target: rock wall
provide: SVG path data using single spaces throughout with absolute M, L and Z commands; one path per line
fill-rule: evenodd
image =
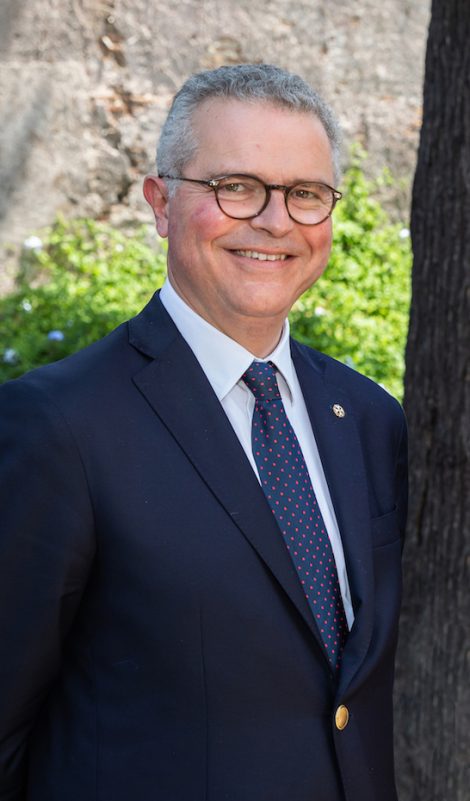
M 30 231 L 51 222 L 58 212 L 67 216 L 89 215 L 121 224 L 150 219 L 141 196 L 141 177 L 152 165 L 157 134 L 173 94 L 188 73 L 226 63 L 268 61 L 302 74 L 332 103 L 342 123 L 347 142 L 359 140 L 370 153 L 369 172 L 374 173 L 387 164 L 398 181 L 392 202 L 405 215 L 420 124 L 424 52 L 429 14 L 429 0 L 358 0 L 348 3 L 338 0 L 237 0 L 182 0 L 178 3 L 147 0 L 3 0 L 0 9 L 0 242 L 19 244 Z M 4 280 L 7 261 L 3 260 Z

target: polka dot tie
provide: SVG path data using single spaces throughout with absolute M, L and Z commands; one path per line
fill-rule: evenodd
M 342 653 L 348 630 L 332 548 L 322 515 L 316 499 L 307 468 L 298 440 L 286 414 L 277 383 L 276 370 L 272 363 L 254 362 L 241 378 L 256 397 L 252 423 L 252 449 L 263 489 L 280 529 L 319 630 L 330 663 L 335 671 L 339 670 Z

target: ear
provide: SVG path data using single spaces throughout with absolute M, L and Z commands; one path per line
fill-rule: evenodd
M 169 203 L 168 188 L 164 180 L 154 175 L 147 175 L 144 180 L 143 191 L 145 198 L 154 212 L 157 232 L 162 237 L 167 237 L 168 233 Z

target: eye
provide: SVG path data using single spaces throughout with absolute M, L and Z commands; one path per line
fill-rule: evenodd
M 257 190 L 257 182 L 249 179 L 248 177 L 244 178 L 243 176 L 229 176 L 218 184 L 218 191 L 226 195 L 243 195 L 250 194 Z
M 234 194 L 241 193 L 247 190 L 246 185 L 240 182 L 230 182 L 224 183 L 219 185 L 219 189 L 227 193 L 232 193 Z
M 300 188 L 298 189 L 294 189 L 291 193 L 293 197 L 300 199 L 318 199 L 319 197 L 318 193 L 312 190 Z
M 312 205 L 323 205 L 328 206 L 331 202 L 331 197 L 329 191 L 323 186 L 316 184 L 308 184 L 304 185 L 299 185 L 293 188 L 290 193 L 290 198 L 295 202 Z
M 219 180 L 217 191 L 219 200 L 236 201 L 247 201 L 264 192 L 264 186 L 258 181 L 250 176 L 236 175 L 231 175 Z

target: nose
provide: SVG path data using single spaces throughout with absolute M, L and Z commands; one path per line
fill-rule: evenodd
M 252 226 L 257 230 L 263 230 L 267 231 L 276 237 L 280 237 L 291 231 L 295 224 L 288 213 L 285 200 L 284 192 L 279 189 L 271 189 L 269 202 L 260 214 L 250 220 Z

